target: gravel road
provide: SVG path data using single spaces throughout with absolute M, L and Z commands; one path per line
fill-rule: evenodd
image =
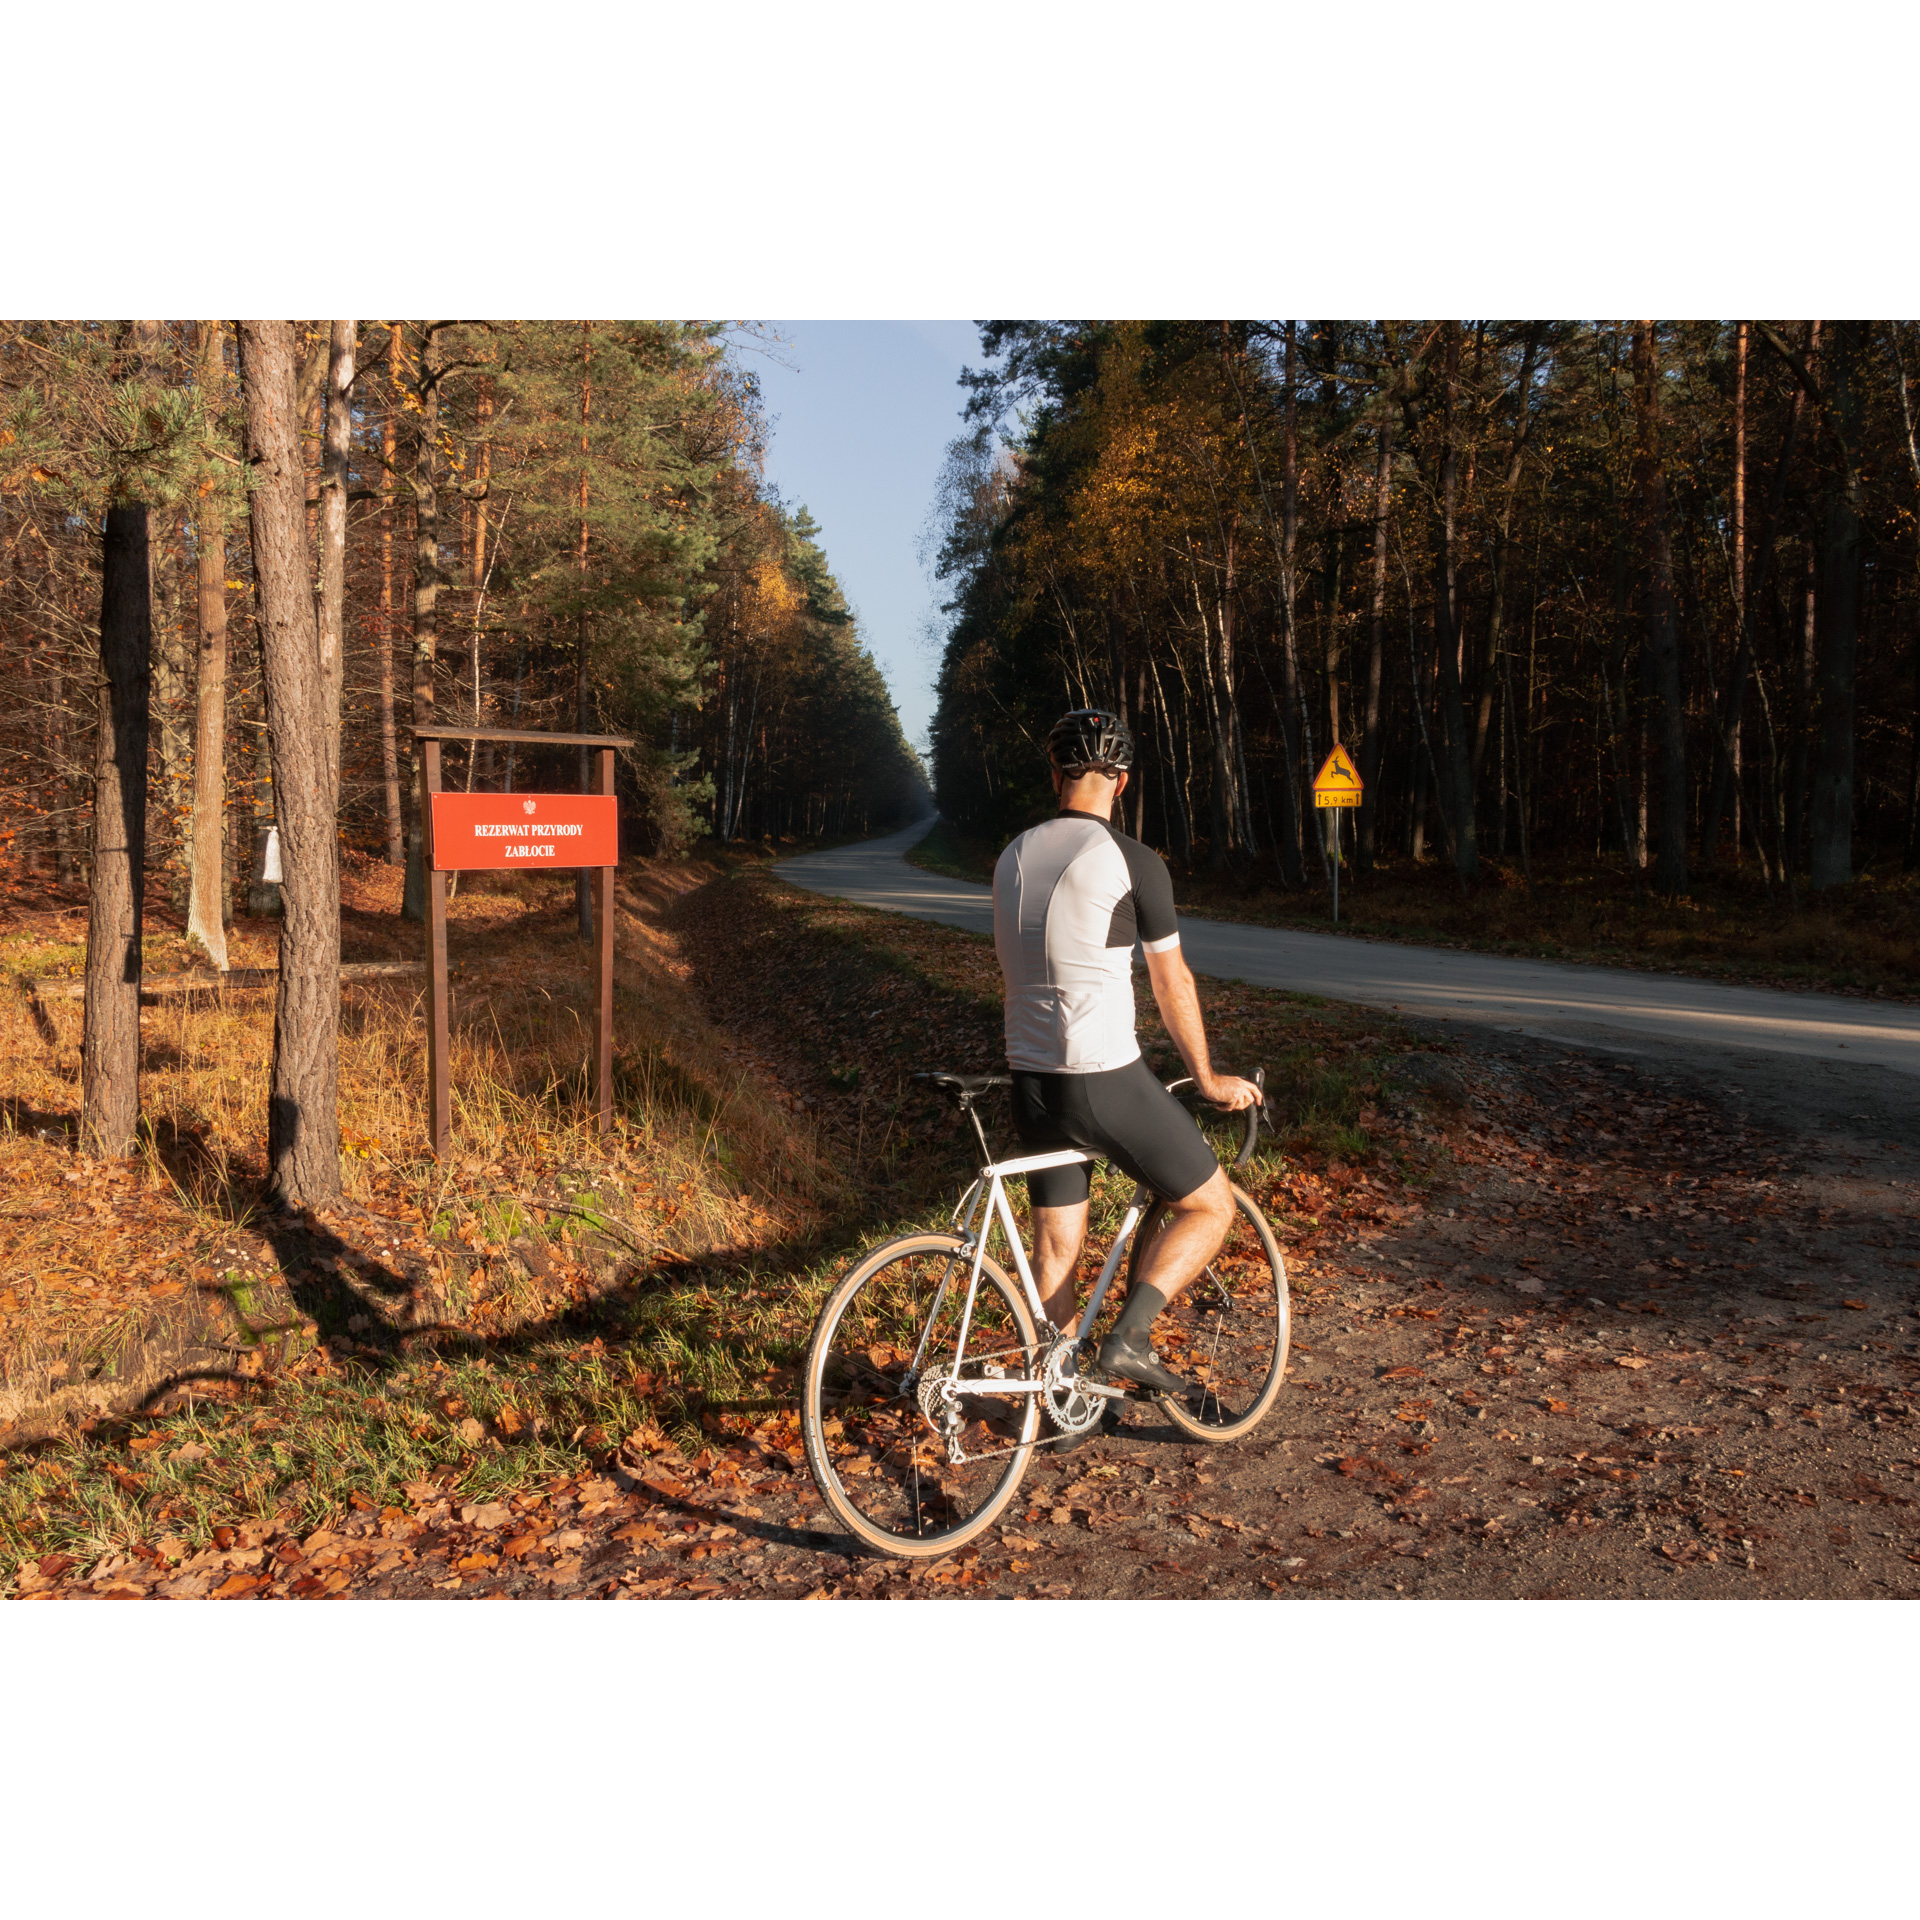
M 1182 937 L 1195 972 L 1616 1054 L 1663 1059 L 1707 1070 L 1740 1058 L 1750 1067 L 1786 1067 L 1782 1082 L 1821 1113 L 1857 1114 L 1877 1132 L 1916 1106 L 1911 1078 L 1920 1075 L 1920 1008 L 1897 1003 L 1729 985 L 1677 976 L 1528 960 L 1182 917 Z M 774 870 L 790 884 L 864 905 L 991 933 L 991 889 L 923 871 L 902 857 L 933 825 L 927 820 L 898 834 L 785 862 Z

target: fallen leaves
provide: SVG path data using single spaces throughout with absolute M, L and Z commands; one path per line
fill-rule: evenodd
M 1632 1370 L 1642 1370 L 1651 1364 L 1647 1358 L 1640 1356 L 1621 1356 L 1616 1358 L 1614 1365 L 1620 1368 Z
M 1338 1459 L 1334 1464 L 1338 1473 L 1348 1477 L 1366 1477 L 1376 1479 L 1389 1486 L 1397 1486 L 1404 1483 L 1405 1476 L 1389 1465 L 1369 1456 L 1351 1456 Z

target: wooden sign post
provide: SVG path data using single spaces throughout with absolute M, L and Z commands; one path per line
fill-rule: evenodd
M 595 1038 L 592 1079 L 597 1131 L 607 1131 L 612 1121 L 612 1023 L 615 881 L 619 854 L 614 751 L 632 743 L 628 737 L 416 726 L 428 815 L 424 824 L 427 890 L 428 1068 L 433 1152 L 444 1160 L 450 1151 L 449 1009 L 446 930 L 446 874 L 451 871 L 593 869 L 595 877 Z M 590 793 L 448 793 L 441 788 L 441 745 L 446 739 L 597 748 L 597 791 Z
M 1364 785 L 1353 763 L 1343 746 L 1336 743 L 1314 780 L 1313 787 L 1316 809 L 1345 809 L 1360 807 Z M 1333 923 L 1337 926 L 1339 918 L 1340 812 L 1335 810 L 1333 817 Z

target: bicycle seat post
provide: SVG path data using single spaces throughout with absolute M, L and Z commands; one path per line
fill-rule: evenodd
M 961 1104 L 972 1125 L 981 1149 L 983 1167 L 993 1161 L 993 1155 L 984 1135 L 984 1130 L 978 1117 L 973 1096 L 962 1094 Z

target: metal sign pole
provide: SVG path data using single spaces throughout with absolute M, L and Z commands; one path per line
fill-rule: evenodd
M 1339 887 L 1341 844 L 1339 817 L 1344 810 L 1359 803 L 1364 784 L 1345 749 L 1336 741 L 1313 783 L 1316 808 L 1332 812 L 1334 816 L 1331 833 L 1332 851 L 1333 925 L 1339 925 Z
M 615 891 L 618 866 L 602 866 L 597 872 L 596 927 L 597 950 L 595 976 L 596 1038 L 593 1082 L 596 1130 L 605 1134 L 612 1124 L 612 1031 Z M 610 748 L 599 751 L 599 793 L 611 797 L 615 795 L 615 752 Z

